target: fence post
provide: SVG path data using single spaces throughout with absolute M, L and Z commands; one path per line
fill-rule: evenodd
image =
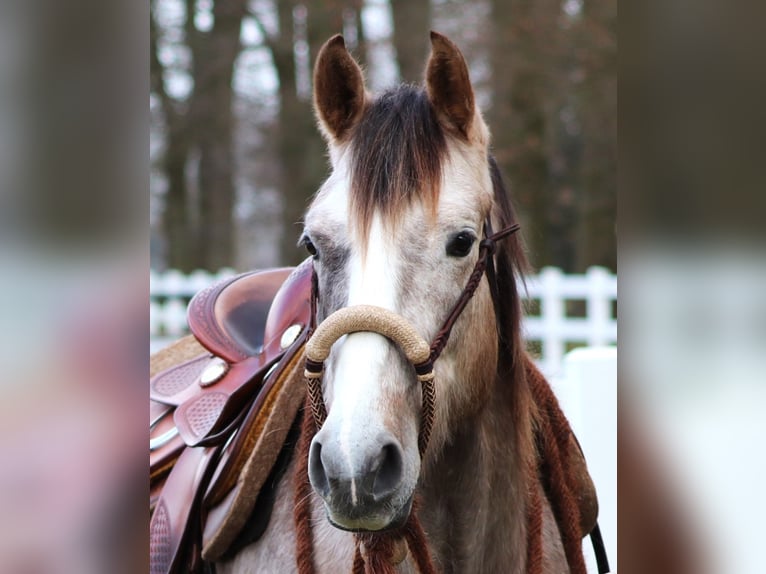
M 544 267 L 540 273 L 540 307 L 543 333 L 542 338 L 542 351 L 543 369 L 546 374 L 552 374 L 561 363 L 565 348 L 561 331 L 565 313 L 564 301 L 560 294 L 563 273 L 560 269 L 553 267 Z
M 589 267 L 586 273 L 588 283 L 587 306 L 587 317 L 589 324 L 587 342 L 589 346 L 599 346 L 609 344 L 608 328 L 611 317 L 611 299 L 609 287 L 609 273 L 604 267 Z

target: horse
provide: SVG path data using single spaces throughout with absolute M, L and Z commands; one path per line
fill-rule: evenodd
M 258 572 L 345 572 L 542 573 L 585 572 L 581 551 L 580 517 L 573 490 L 560 485 L 574 460 L 565 456 L 570 435 L 565 419 L 548 416 L 557 408 L 552 394 L 525 349 L 521 333 L 522 308 L 519 288 L 528 267 L 521 235 L 512 233 L 517 218 L 490 149 L 490 133 L 477 105 L 464 56 L 448 38 L 433 31 L 423 86 L 401 85 L 374 97 L 367 91 L 362 71 L 339 34 L 326 42 L 318 54 L 313 75 L 313 100 L 319 127 L 327 143 L 331 172 L 306 210 L 300 243 L 313 260 L 315 319 L 319 326 L 338 311 L 372 305 L 400 318 L 427 342 L 441 336 L 442 350 L 432 365 L 434 393 L 432 425 L 425 450 L 419 448 L 425 398 L 408 357 L 393 341 L 370 329 L 343 333 L 327 352 L 319 393 L 325 414 L 318 426 L 305 408 L 301 437 L 304 441 L 278 484 L 271 518 L 261 538 L 214 565 L 220 574 Z M 375 539 L 408 530 L 408 545 L 388 544 L 383 567 L 373 565 Z M 456 301 L 463 299 L 462 308 L 444 336 L 444 320 Z M 561 462 L 540 459 L 542 453 L 558 450 Z M 493 234 L 493 230 L 507 230 L 505 238 Z M 473 295 L 464 293 L 473 278 Z M 479 261 L 488 263 L 478 275 Z

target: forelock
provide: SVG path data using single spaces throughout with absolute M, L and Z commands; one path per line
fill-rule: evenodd
M 447 152 L 446 136 L 423 89 L 408 85 L 403 85 L 385 93 L 369 105 L 354 131 L 350 142 L 351 174 L 350 212 L 362 242 L 367 238 L 373 216 L 377 211 L 385 221 L 394 222 L 416 196 L 421 199 L 427 211 L 435 214 L 438 203 L 442 172 L 442 165 Z

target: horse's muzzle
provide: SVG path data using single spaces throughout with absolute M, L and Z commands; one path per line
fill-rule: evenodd
M 411 495 L 402 496 L 403 476 L 403 451 L 397 440 L 386 432 L 370 443 L 366 454 L 355 469 L 349 468 L 347 459 L 334 441 L 324 444 L 320 433 L 312 443 L 309 455 L 309 478 L 314 489 L 324 501 L 327 508 L 329 520 L 339 528 L 356 531 L 387 529 L 398 523 L 404 510 L 403 521 L 409 513 L 409 505 L 404 503 Z

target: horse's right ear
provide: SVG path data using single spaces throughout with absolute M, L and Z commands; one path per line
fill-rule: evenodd
M 476 118 L 476 112 L 473 89 L 470 82 L 468 69 L 464 58 L 458 47 L 446 37 L 432 30 L 430 34 L 432 49 L 426 68 L 426 87 L 429 98 L 440 120 L 444 126 L 468 139 L 474 134 L 473 125 Z
M 343 37 L 339 34 L 331 38 L 323 45 L 318 54 L 313 76 L 314 82 L 313 99 L 320 126 L 329 141 L 343 140 L 362 115 L 366 99 L 364 81 L 360 67 L 347 51 Z

